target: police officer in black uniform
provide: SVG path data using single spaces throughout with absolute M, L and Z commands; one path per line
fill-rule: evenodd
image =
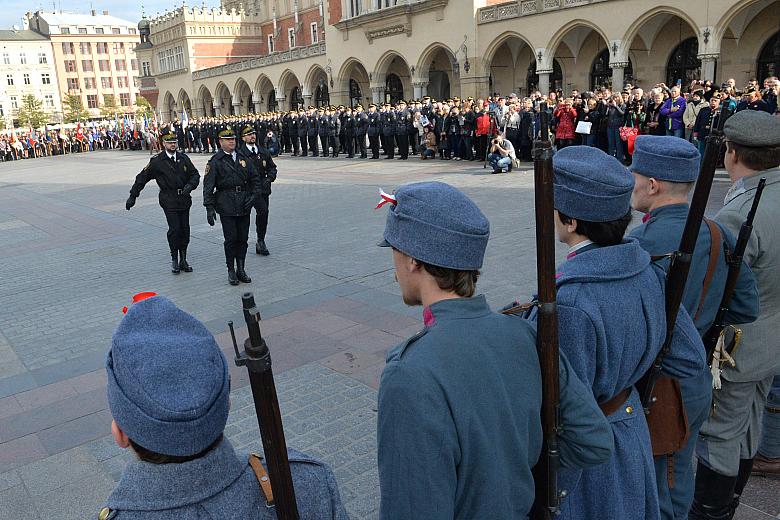
M 241 133 L 243 142 L 237 151 L 249 159 L 259 174 L 261 186 L 260 194 L 255 200 L 254 206 L 256 211 L 256 230 L 257 234 L 256 253 L 268 257 L 269 252 L 264 241 L 268 225 L 269 205 L 269 199 L 271 192 L 271 184 L 276 180 L 277 168 L 267 148 L 256 145 L 256 134 L 253 126 L 246 126 Z
M 385 110 L 383 113 L 381 121 L 382 127 L 383 144 L 385 145 L 385 150 L 386 159 L 393 159 L 394 157 L 395 141 L 396 115 L 392 108 L 387 104 L 385 104 Z
M 329 143 L 333 150 L 332 157 L 334 158 L 338 158 L 339 152 L 339 135 L 341 131 L 341 122 L 338 111 L 333 110 L 328 119 L 328 131 Z
M 298 138 L 300 143 L 301 153 L 302 157 L 308 157 L 308 119 L 303 108 L 301 108 L 297 117 L 297 124 Z
M 167 238 L 172 258 L 171 271 L 178 275 L 181 271 L 192 272 L 192 267 L 187 263 L 186 255 L 190 237 L 189 212 L 192 202 L 190 194 L 199 185 L 200 174 L 187 155 L 177 151 L 178 137 L 171 129 L 163 129 L 162 136 L 164 150 L 151 158 L 146 167 L 137 175 L 125 207 L 128 211 L 134 206 L 137 198 L 148 182 L 154 179 L 160 188 L 158 200 L 165 214 L 168 225 Z
M 408 160 L 409 150 L 408 125 L 412 123 L 411 122 L 412 117 L 410 112 L 407 110 L 405 101 L 401 100 L 398 104 L 398 109 L 396 113 L 396 126 L 395 133 L 400 155 L 399 160 Z
M 318 112 L 318 134 L 321 144 L 323 157 L 329 157 L 329 136 L 328 129 L 329 113 L 330 111 L 328 106 L 324 108 L 320 108 Z
M 354 158 L 355 120 L 351 107 L 346 107 L 342 121 L 342 126 L 344 133 L 344 143 L 348 159 L 349 158 Z
M 309 112 L 307 116 L 308 128 L 307 133 L 308 145 L 313 157 L 319 157 L 318 136 L 318 119 L 316 110 L 312 105 L 307 108 Z
M 357 148 L 360 152 L 360 158 L 364 159 L 367 158 L 366 139 L 368 128 L 368 119 L 367 115 L 364 111 L 362 105 L 358 104 L 355 110 L 355 118 L 356 134 L 355 139 Z
M 372 155 L 370 159 L 379 159 L 379 137 L 381 129 L 381 125 L 380 114 L 377 112 L 375 104 L 371 103 L 369 106 L 369 111 L 367 115 L 367 131 Z
M 251 279 L 245 271 L 245 262 L 252 207 L 262 188 L 258 172 L 249 158 L 236 151 L 236 136 L 232 127 L 228 125 L 219 134 L 220 151 L 213 155 L 207 164 L 204 179 L 203 191 L 208 223 L 213 227 L 219 212 L 224 236 L 224 248 L 228 273 L 228 280 L 231 285 L 238 285 L 239 282 L 250 283 Z

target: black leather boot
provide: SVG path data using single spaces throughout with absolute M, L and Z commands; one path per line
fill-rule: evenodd
M 173 274 L 179 274 L 180 272 L 180 268 L 178 256 L 178 252 L 176 251 L 172 251 L 171 254 L 172 262 L 171 266 L 171 270 Z
M 697 466 L 696 475 L 694 500 L 688 516 L 689 520 L 731 520 L 734 515 L 734 491 L 737 478 L 720 474 L 699 462 Z
M 234 286 L 239 284 L 239 280 L 238 280 L 236 272 L 234 268 L 234 260 L 230 259 L 227 263 L 228 267 L 227 266 L 228 272 L 228 278 L 229 284 Z
M 187 251 L 186 248 L 179 250 L 179 266 L 180 270 L 188 273 L 193 271 L 192 267 L 188 263 L 186 257 Z
M 267 256 L 270 254 L 265 244 L 264 240 L 258 240 L 256 244 L 256 253 L 263 256 Z
M 752 472 L 753 464 L 754 459 L 741 459 L 738 474 L 736 480 L 732 502 L 732 516 L 735 514 L 740 502 L 741 494 L 742 494 Z
M 238 280 L 243 283 L 251 283 L 251 279 L 245 271 L 244 269 L 245 263 L 245 259 L 236 259 L 236 275 Z

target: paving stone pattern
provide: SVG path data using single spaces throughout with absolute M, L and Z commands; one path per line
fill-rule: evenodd
M 378 517 L 378 485 L 376 467 L 376 392 L 387 349 L 419 330 L 419 310 L 402 304 L 388 251 L 375 246 L 384 227 L 385 211 L 374 211 L 379 187 L 388 190 L 410 181 L 442 180 L 458 186 L 476 200 L 491 221 L 491 237 L 479 286 L 494 307 L 534 293 L 535 269 L 532 176 L 528 168 L 505 175 L 491 175 L 478 164 L 431 161 L 363 161 L 279 158 L 280 175 L 271 198 L 269 257 L 248 256 L 247 264 L 254 283 L 236 288 L 226 284 L 221 231 L 206 224 L 201 195 L 197 191 L 191 213 L 192 239 L 188 256 L 196 272 L 174 276 L 169 273 L 164 217 L 157 203 L 157 186 L 149 185 L 130 213 L 123 206 L 134 176 L 149 159 L 142 153 L 107 152 L 0 164 L 0 344 L 0 520 L 57 518 L 61 520 L 91 518 L 113 487 L 130 455 L 113 444 L 105 395 L 104 357 L 123 307 L 138 290 L 154 290 L 169 297 L 208 325 L 228 358 L 233 359 L 226 321 L 235 320 L 241 337 L 240 293 L 252 289 L 263 316 L 262 329 L 271 349 L 288 444 L 323 458 L 334 469 L 346 507 L 354 520 Z M 240 450 L 261 448 L 245 369 L 231 366 L 232 406 L 226 433 Z M 754 478 L 748 486 L 738 520 L 780 517 L 780 482 Z M 713 190 L 709 212 L 717 211 L 728 183 L 718 182 Z M 191 156 L 202 172 L 207 157 Z

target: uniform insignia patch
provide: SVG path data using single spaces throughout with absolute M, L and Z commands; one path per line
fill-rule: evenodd
M 240 160 L 239 161 L 242 167 L 246 167 L 246 162 L 242 159 Z

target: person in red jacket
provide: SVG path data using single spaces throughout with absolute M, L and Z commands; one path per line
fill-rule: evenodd
M 484 161 L 487 153 L 487 145 L 489 138 L 491 123 L 490 114 L 487 107 L 483 106 L 480 113 L 477 118 L 476 123 L 476 152 L 479 159 Z
M 573 144 L 575 136 L 575 128 L 577 112 L 572 106 L 573 102 L 569 97 L 563 103 L 559 103 L 554 112 L 554 116 L 557 120 L 556 139 L 556 143 L 559 150 L 564 148 Z

